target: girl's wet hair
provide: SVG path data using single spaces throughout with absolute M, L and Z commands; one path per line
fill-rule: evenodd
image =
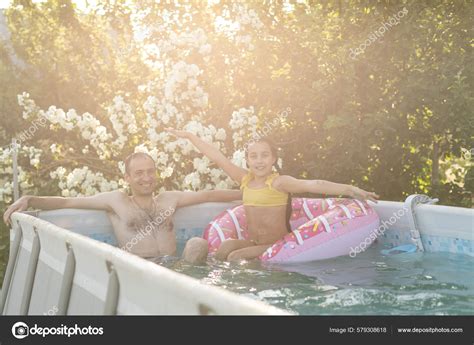
M 266 143 L 270 148 L 272 154 L 276 159 L 275 158 L 275 163 L 273 165 L 279 174 L 281 174 L 281 170 L 277 163 L 279 156 L 278 152 L 278 148 L 274 142 L 269 138 L 261 138 L 257 140 L 252 143 Z M 291 193 L 288 193 L 288 198 L 286 210 L 286 224 L 288 232 L 289 232 L 293 231 L 291 229 L 290 220 L 292 212 L 292 197 Z M 251 145 L 248 145 L 246 150 L 245 151 L 245 156 L 247 162 L 248 160 L 248 147 Z M 248 169 L 248 165 L 247 163 L 247 167 Z

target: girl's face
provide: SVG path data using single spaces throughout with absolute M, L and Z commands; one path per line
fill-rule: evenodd
M 276 157 L 273 156 L 270 145 L 265 142 L 255 142 L 248 146 L 248 150 L 247 159 L 249 168 L 252 173 L 256 176 L 262 176 L 262 177 L 270 175 L 272 172 L 272 166 L 276 161 Z

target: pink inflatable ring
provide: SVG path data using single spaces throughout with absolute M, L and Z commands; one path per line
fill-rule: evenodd
M 271 246 L 258 258 L 263 261 L 276 263 L 287 262 L 305 262 L 330 258 L 347 255 L 356 248 L 360 247 L 361 243 L 368 247 L 376 239 L 375 232 L 379 225 L 379 217 L 370 205 L 358 200 L 338 198 L 315 199 L 299 198 L 292 198 L 292 212 L 290 223 L 292 231 Z M 213 255 L 225 239 L 250 239 L 247 230 L 247 224 L 243 204 L 220 213 L 206 228 L 202 237 L 208 241 L 209 254 Z

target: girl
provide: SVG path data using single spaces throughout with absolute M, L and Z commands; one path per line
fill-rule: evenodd
M 288 206 L 291 205 L 290 193 L 312 193 L 336 195 L 345 195 L 356 199 L 376 201 L 378 195 L 372 192 L 368 192 L 353 186 L 320 180 L 305 180 L 297 179 L 287 175 L 280 175 L 272 171 L 272 167 L 277 163 L 277 150 L 268 139 L 261 139 L 248 145 L 246 153 L 246 158 L 249 171 L 235 165 L 216 148 L 212 145 L 203 141 L 195 135 L 189 132 L 167 128 L 167 131 L 179 138 L 188 139 L 201 152 L 222 169 L 235 181 L 240 184 L 240 188 L 243 192 L 243 202 L 248 226 L 249 240 L 231 239 L 224 241 L 216 252 L 216 258 L 221 260 L 234 261 L 244 259 L 253 259 L 258 257 L 275 242 L 285 236 L 290 230 L 288 224 L 289 217 Z

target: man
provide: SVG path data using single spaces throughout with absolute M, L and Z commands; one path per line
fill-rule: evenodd
M 107 215 L 113 226 L 119 247 L 144 258 L 151 258 L 164 255 L 176 255 L 176 239 L 173 227 L 172 216 L 177 208 L 204 202 L 241 200 L 242 195 L 239 190 L 221 190 L 192 192 L 166 191 L 154 196 L 153 193 L 157 186 L 155 161 L 146 153 L 137 152 L 127 157 L 125 161 L 125 181 L 129 184 L 132 197 L 121 191 L 106 192 L 87 197 L 46 197 L 24 196 L 20 198 L 7 209 L 4 214 L 4 220 L 8 225 L 12 212 L 23 211 L 30 207 L 46 210 L 65 208 L 94 209 L 107 211 Z M 183 253 L 183 259 L 192 263 L 201 263 L 205 261 L 207 252 L 207 241 L 201 238 L 192 238 L 187 243 Z M 137 234 L 147 234 L 137 241 Z

